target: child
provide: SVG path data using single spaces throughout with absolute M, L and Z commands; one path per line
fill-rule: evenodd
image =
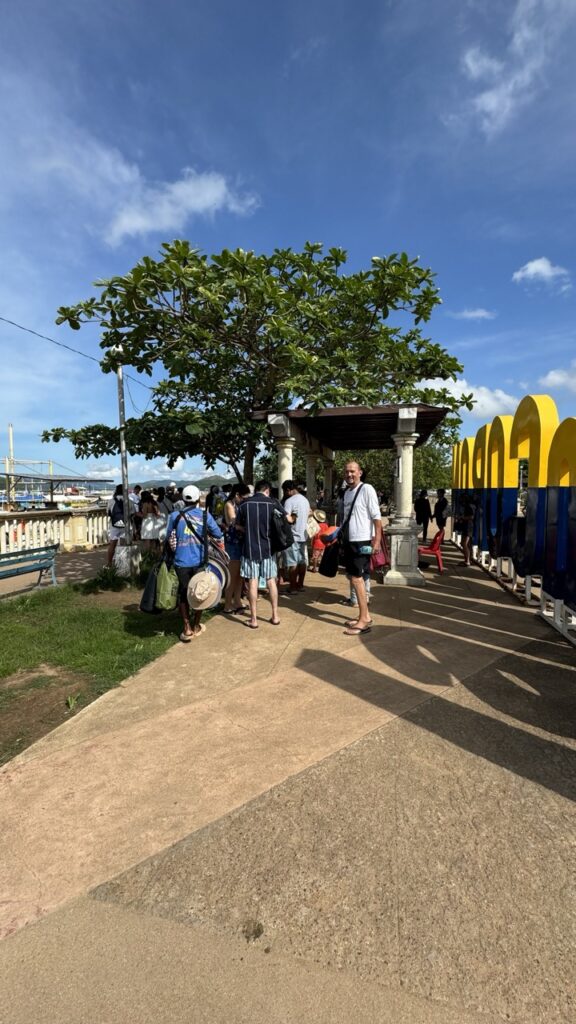
M 332 532 L 335 528 L 326 522 L 326 513 L 319 509 L 317 509 L 312 512 L 313 517 L 319 525 L 319 530 L 312 539 L 312 553 L 310 571 L 314 573 L 317 572 L 322 555 L 325 550 L 325 545 L 321 539 L 325 534 Z

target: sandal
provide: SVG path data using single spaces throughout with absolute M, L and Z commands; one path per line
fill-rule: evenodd
M 191 642 L 194 637 L 194 633 L 188 633 L 182 632 L 179 638 L 183 643 L 187 643 Z
M 362 627 L 348 627 L 343 631 L 344 635 L 351 636 L 357 636 L 371 632 L 371 626 Z

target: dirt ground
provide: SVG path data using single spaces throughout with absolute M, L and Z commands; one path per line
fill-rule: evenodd
M 41 664 L 31 670 L 27 669 L 0 680 L 0 764 L 4 764 L 46 734 L 70 718 L 101 695 L 91 678 L 81 673 L 74 673 L 59 666 Z M 124 590 L 119 592 L 106 591 L 84 598 L 99 607 L 127 608 L 136 605 L 140 595 L 139 591 Z

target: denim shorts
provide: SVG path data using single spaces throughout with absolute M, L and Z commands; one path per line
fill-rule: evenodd
M 307 549 L 307 543 L 304 541 L 295 541 L 292 545 L 283 552 L 285 559 L 285 565 L 288 567 L 294 567 L 308 564 Z

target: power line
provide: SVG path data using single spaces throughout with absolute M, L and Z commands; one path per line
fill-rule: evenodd
M 135 402 L 131 393 L 129 384 L 128 383 L 128 379 L 133 380 L 129 375 L 125 375 L 126 387 L 131 404 L 135 412 L 140 415 L 143 415 L 148 407 L 152 398 L 152 393 L 149 397 L 144 409 L 139 409 Z
M 47 341 L 55 345 L 96 363 L 101 367 L 101 363 L 99 359 L 45 335 L 2 316 L 0 316 L 0 320 L 25 332 Z M 128 374 L 124 374 L 125 377 L 138 384 L 148 390 L 153 391 L 153 388 Z

